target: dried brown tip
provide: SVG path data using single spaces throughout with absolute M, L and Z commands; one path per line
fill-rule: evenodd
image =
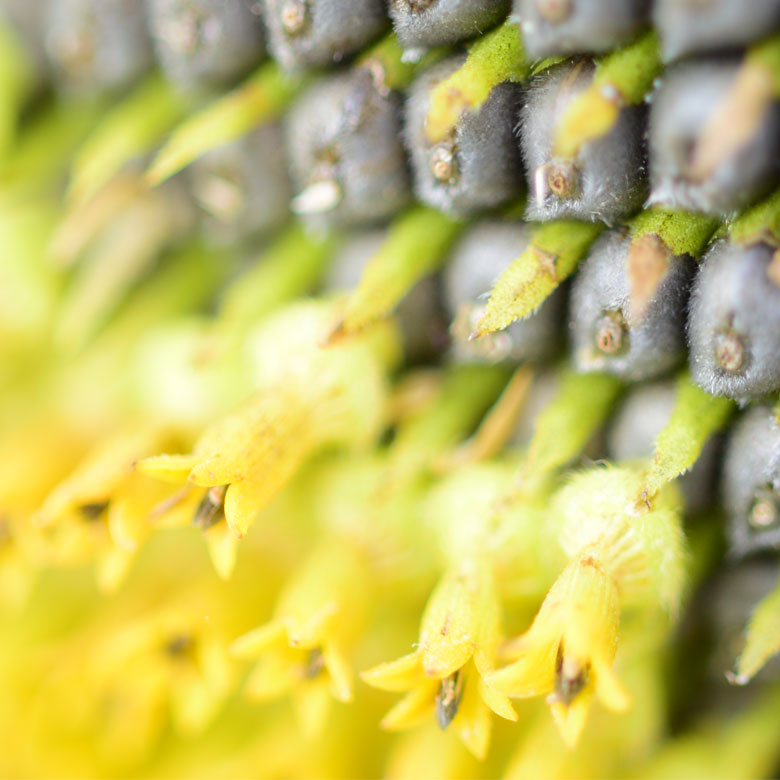
M 690 179 L 700 181 L 710 177 L 723 162 L 731 157 L 753 137 L 773 102 L 773 77 L 770 71 L 761 65 L 747 62 L 739 70 L 726 96 L 718 105 L 705 125 L 693 150 L 689 172 Z
M 741 370 L 744 366 L 747 360 L 747 349 L 741 338 L 733 331 L 729 330 L 718 335 L 715 347 L 715 361 L 719 368 L 729 373 L 735 373 Z
M 773 282 L 780 289 L 780 249 L 777 249 L 773 254 L 772 258 L 767 268 L 767 276 L 771 282 Z
M 607 355 L 617 355 L 628 347 L 628 327 L 622 314 L 618 311 L 608 311 L 596 322 L 595 343 L 598 350 Z
M 440 182 L 450 184 L 454 183 L 458 176 L 458 169 L 456 156 L 454 147 L 451 142 L 443 142 L 432 147 L 429 154 L 429 163 L 430 169 L 435 179 Z
M 436 719 L 437 723 L 442 730 L 446 729 L 454 719 L 457 714 L 462 694 L 463 684 L 462 676 L 460 670 L 458 670 L 448 677 L 442 680 L 436 698 Z
M 548 22 L 555 24 L 563 22 L 570 16 L 572 9 L 572 4 L 571 0 L 536 0 L 536 9 L 539 15 Z
M 642 320 L 651 301 L 668 271 L 672 253 L 661 239 L 656 234 L 645 234 L 638 237 L 631 242 L 628 255 L 627 268 L 630 292 L 629 303 L 629 320 L 634 327 Z

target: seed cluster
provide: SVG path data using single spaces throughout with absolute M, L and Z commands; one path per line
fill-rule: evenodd
M 776 722 L 780 641 L 780 72 L 780 0 L 555 0 L 0 0 L 0 690 L 0 774 L 5 776 L 478 777 L 773 776 L 780 764 Z

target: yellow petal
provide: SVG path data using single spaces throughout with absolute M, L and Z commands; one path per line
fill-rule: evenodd
M 480 677 L 478 681 L 479 689 L 479 693 L 482 699 L 491 710 L 501 717 L 514 722 L 518 720 L 518 716 L 511 704 L 508 697 L 500 693 L 491 687 Z
M 461 566 L 446 573 L 432 593 L 423 615 L 420 634 L 420 644 L 423 669 L 428 676 L 440 679 L 447 677 L 463 666 L 472 656 L 478 645 L 484 612 L 488 608 L 485 602 L 487 593 L 491 591 L 492 579 L 488 567 L 477 561 L 466 561 Z
M 112 500 L 108 506 L 107 515 L 107 527 L 112 542 L 118 547 L 127 551 L 133 551 L 137 549 L 144 530 L 145 517 L 138 513 L 130 500 L 129 502 L 124 495 Z
M 247 532 L 255 520 L 258 514 L 274 496 L 277 490 L 276 486 L 264 482 L 262 478 L 248 479 L 230 484 L 225 495 L 225 517 L 231 530 L 237 538 L 241 539 Z
M 135 461 L 134 466 L 136 471 L 162 481 L 177 484 L 186 482 L 190 472 L 197 462 L 197 457 L 193 455 L 179 455 L 163 454 Z
M 515 698 L 526 698 L 545 694 L 552 690 L 554 685 L 554 676 L 557 647 L 554 643 L 530 644 L 528 651 L 515 662 L 487 676 L 486 681 L 487 686 L 493 688 L 500 693 Z
M 265 486 L 267 495 L 271 498 L 293 474 L 309 451 L 311 422 L 307 409 L 293 392 L 273 387 L 255 394 L 232 413 L 221 419 L 205 432 L 195 447 L 199 462 L 193 467 L 189 478 L 195 485 L 210 486 L 235 483 L 251 480 Z
M 607 708 L 614 712 L 623 712 L 630 708 L 631 698 L 624 686 L 617 676 L 610 664 L 594 659 L 593 664 L 593 673 L 595 680 L 595 690 L 597 698 Z
M 486 757 L 491 731 L 491 724 L 489 710 L 481 698 L 477 683 L 477 675 L 472 673 L 465 683 L 462 699 L 452 725 L 461 740 L 471 753 L 481 760 Z
M 286 585 L 278 603 L 277 614 L 283 614 L 290 644 L 311 648 L 323 645 L 337 635 L 343 639 L 356 632 L 362 623 L 367 593 L 366 583 L 370 573 L 357 555 L 343 541 L 336 543 L 330 542 L 321 543 L 295 572 Z
M 733 680 L 737 683 L 744 685 L 761 669 L 768 659 L 780 651 L 780 585 L 778 585 L 759 602 L 752 615 L 747 628 L 747 635 L 745 645 L 739 657 L 737 665 L 737 673 Z
M 329 643 L 322 646 L 323 661 L 330 677 L 330 690 L 333 697 L 342 702 L 348 702 L 352 700 L 352 673 L 342 649 L 334 643 Z
M 332 601 L 323 605 L 315 612 L 307 616 L 306 621 L 297 620 L 292 616 L 285 616 L 284 620 L 290 646 L 310 648 L 319 646 L 326 636 L 330 635 L 332 626 L 339 617 L 339 606 L 337 602 Z
M 389 691 L 400 691 L 409 690 L 425 682 L 426 679 L 421 666 L 421 657 L 418 650 L 394 661 L 383 663 L 371 669 L 361 672 L 361 677 L 367 684 L 379 689 Z
M 126 482 L 122 489 L 117 492 L 110 502 L 107 511 L 107 524 L 110 537 L 114 544 L 128 551 L 135 550 L 150 531 L 149 516 L 153 508 L 164 496 L 165 488 L 157 482 L 134 474 Z
M 212 697 L 221 698 L 231 690 L 235 678 L 234 671 L 234 665 L 221 638 L 214 637 L 204 638 L 198 644 L 198 651 L 197 655 L 198 665 L 203 679 L 211 692 Z
M 125 577 L 135 556 L 133 552 L 115 548 L 110 548 L 96 560 L 96 578 L 99 589 L 104 593 L 113 593 L 119 588 Z
M 267 701 L 282 697 L 294 688 L 299 681 L 299 675 L 291 658 L 281 653 L 270 652 L 265 654 L 251 672 L 246 682 L 245 693 L 248 698 L 258 701 Z
M 296 688 L 293 698 L 293 703 L 298 721 L 302 732 L 306 738 L 311 739 L 318 737 L 322 732 L 332 705 L 332 700 L 329 694 L 327 679 L 316 679 Z
M 571 749 L 575 747 L 579 740 L 585 725 L 592 697 L 592 685 L 580 693 L 568 707 L 555 699 L 550 702 L 550 708 L 557 727 L 566 746 Z
M 170 695 L 173 724 L 177 731 L 184 735 L 192 735 L 200 733 L 208 724 L 215 713 L 219 700 L 214 697 L 213 693 L 194 671 L 190 675 L 178 669 L 179 675 L 172 688 Z
M 237 557 L 238 541 L 235 537 L 226 523 L 220 522 L 203 532 L 206 542 L 209 555 L 215 570 L 219 577 L 225 580 L 229 579 L 233 571 Z
M 408 693 L 385 715 L 380 724 L 382 728 L 393 731 L 415 727 L 426 720 L 433 717 L 436 696 L 440 683 L 433 680 L 426 680 Z
M 285 642 L 285 633 L 284 626 L 281 620 L 273 620 L 252 630 L 233 641 L 229 648 L 231 655 L 240 658 L 257 658 L 271 645 Z

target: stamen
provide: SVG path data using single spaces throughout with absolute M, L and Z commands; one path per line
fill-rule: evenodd
M 589 666 L 581 667 L 578 663 L 564 657 L 563 642 L 558 647 L 556 662 L 554 690 L 556 699 L 566 707 L 570 706 L 582 690 L 586 687 L 589 677 Z
M 304 679 L 311 680 L 315 678 L 322 672 L 325 667 L 323 655 L 320 648 L 313 648 L 309 653 L 304 671 Z
M 172 658 L 180 658 L 188 653 L 194 645 L 193 637 L 182 634 L 178 634 L 171 637 L 164 647 L 165 653 Z
M 460 669 L 448 677 L 442 680 L 439 691 L 436 696 L 436 719 L 440 729 L 445 730 L 457 715 L 462 695 L 463 685 L 463 680 Z
M 108 506 L 109 501 L 104 501 L 102 502 L 96 502 L 80 505 L 78 508 L 84 519 L 91 522 L 100 519 L 103 514 L 106 510 Z
M 192 522 L 194 526 L 198 527 L 204 531 L 214 526 L 224 518 L 224 499 L 227 486 L 223 485 L 213 487 L 208 490 L 196 509 Z

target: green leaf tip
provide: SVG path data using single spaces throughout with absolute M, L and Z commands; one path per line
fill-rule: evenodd
M 581 222 L 573 220 L 562 220 L 543 224 L 537 227 L 526 249 L 501 275 L 494 286 L 486 306 L 485 314 L 478 324 L 474 334 L 477 338 L 505 328 L 515 320 L 528 316 L 557 288 L 560 283 L 574 272 L 580 259 L 603 228 L 602 224 Z
M 710 436 L 724 426 L 735 408 L 734 402 L 728 399 L 711 396 L 692 382 L 686 369 L 678 380 L 675 404 L 669 420 L 657 438 L 654 456 L 646 477 L 641 500 L 652 498 L 662 486 L 689 470 L 694 464 Z
M 431 93 L 426 128 L 426 133 L 431 143 L 437 143 L 445 139 L 452 131 L 463 112 L 478 110 L 488 97 L 493 88 L 504 81 L 523 81 L 529 72 L 519 27 L 510 20 L 494 31 L 480 38 L 470 49 L 465 63 L 456 71 L 437 85 Z
M 442 265 L 446 258 L 446 252 L 464 225 L 428 207 L 416 206 L 400 216 L 390 228 L 385 241 L 365 268 L 357 287 L 348 299 L 342 320 L 332 334 L 332 339 L 342 334 L 356 332 L 390 313 L 416 282 Z
M 169 139 L 157 154 L 145 175 L 150 186 L 157 186 L 178 172 L 211 149 L 241 137 L 255 127 L 280 115 L 284 110 L 293 96 L 302 88 L 305 79 L 287 74 L 275 64 L 267 63 L 262 66 L 242 85 L 190 116 L 174 129 Z

